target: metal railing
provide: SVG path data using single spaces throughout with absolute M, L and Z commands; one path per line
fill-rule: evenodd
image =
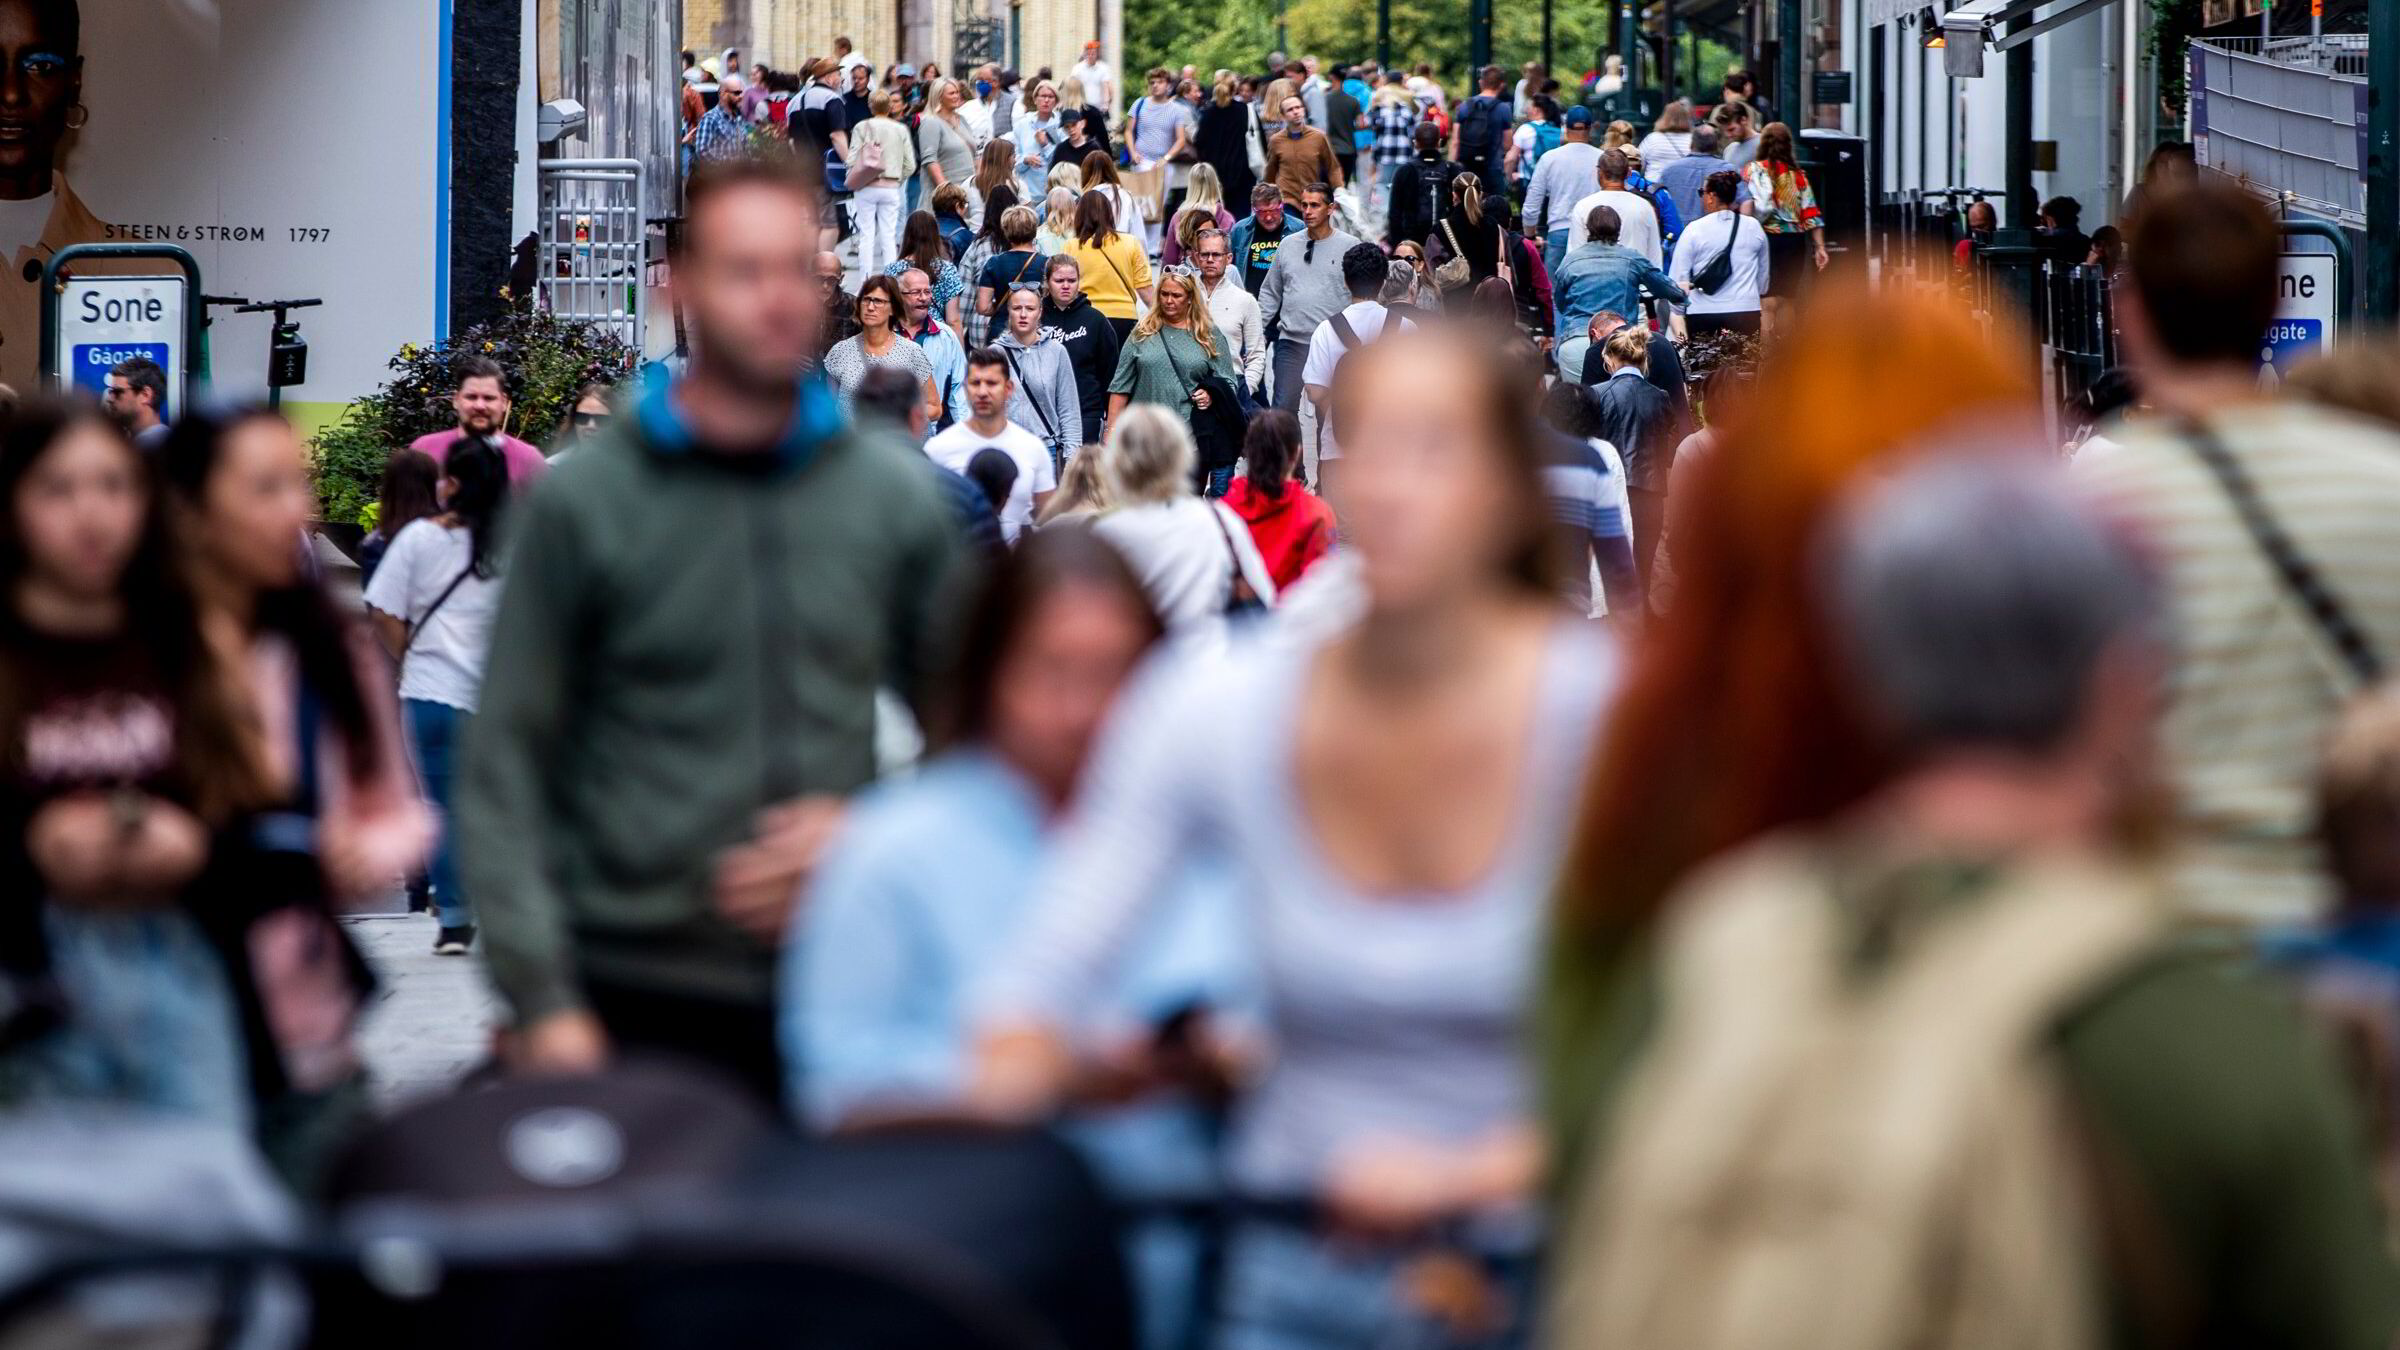
M 2208 40 L 2208 45 L 2228 53 L 2259 58 L 2279 65 L 2362 79 L 2366 76 L 2367 35 L 2340 33 L 2310 36 L 2217 38 Z
M 649 233 L 643 209 L 643 168 L 640 161 L 628 159 L 559 159 L 540 162 L 538 291 L 541 305 L 556 315 L 605 327 L 639 353 L 645 340 L 645 296 Z
M 2198 163 L 2272 197 L 2294 201 L 2308 210 L 2357 228 L 2364 224 L 2367 107 L 2364 42 L 2354 36 L 2214 39 L 2190 45 L 2193 136 Z

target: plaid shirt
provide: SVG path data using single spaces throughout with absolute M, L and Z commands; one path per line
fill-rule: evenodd
M 719 105 L 710 109 L 701 119 L 694 132 L 693 151 L 696 162 L 744 154 L 747 149 L 749 130 L 747 123 Z
M 1372 107 L 1367 116 L 1374 158 L 1378 164 L 1391 169 L 1414 158 L 1413 133 L 1419 119 L 1418 111 L 1408 103 L 1387 102 Z

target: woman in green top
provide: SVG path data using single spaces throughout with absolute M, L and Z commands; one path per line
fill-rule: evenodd
M 1237 380 L 1229 347 L 1215 335 L 1195 274 L 1186 268 L 1166 271 L 1157 288 L 1157 302 L 1134 329 L 1123 349 L 1109 387 L 1108 416 L 1112 423 L 1129 403 L 1158 403 L 1182 415 L 1210 408 L 1210 395 L 1198 382 L 1212 372 L 1231 389 Z

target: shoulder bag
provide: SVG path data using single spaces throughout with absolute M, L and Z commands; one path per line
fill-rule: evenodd
M 1031 385 L 1025 381 L 1013 348 L 995 344 L 1008 363 L 1017 385 L 1025 394 L 1043 428 L 1045 443 L 1052 455 L 1054 464 L 1060 459 L 1063 448 L 1054 422 Z
M 2372 640 L 2356 622 L 2325 579 L 2275 518 L 2248 474 L 2214 430 L 2196 417 L 2183 422 L 2183 437 L 2219 483 L 2243 525 L 2284 586 L 2364 688 L 2380 682 L 2386 666 Z
M 1732 256 L 1739 242 L 1742 221 L 1737 213 L 1724 246 L 1716 256 L 1696 270 L 1690 279 L 1692 288 L 1705 294 L 1714 294 L 1729 282 L 1732 269 Z
M 1434 279 L 1444 291 L 1454 291 L 1466 286 L 1471 278 L 1471 265 L 1464 256 L 1451 225 L 1446 219 L 1439 223 L 1440 232 L 1447 241 L 1451 257 L 1434 269 Z
M 1269 607 L 1248 580 L 1242 568 L 1240 555 L 1225 519 L 1225 513 L 1231 509 L 1212 499 L 1203 501 L 1217 527 L 1228 552 L 1229 581 L 1227 598 L 1223 612 L 1229 617 L 1263 614 Z
M 1208 370 L 1198 377 L 1187 376 L 1174 356 L 1170 334 L 1181 330 L 1162 327 L 1154 339 L 1162 344 L 1162 352 L 1186 392 L 1188 422 L 1192 430 L 1200 469 L 1211 472 L 1234 464 L 1239 458 L 1246 421 L 1241 401 L 1227 384 Z M 1194 391 L 1207 390 L 1211 399 L 1207 409 L 1200 408 L 1190 399 Z
M 474 565 L 472 561 L 449 583 L 422 615 L 409 625 L 400 655 L 404 659 L 418 637 L 443 606 L 474 572 Z

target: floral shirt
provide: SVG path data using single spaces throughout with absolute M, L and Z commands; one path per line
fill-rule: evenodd
M 1770 164 L 1764 161 L 1754 160 L 1742 170 L 1759 221 L 1768 235 L 1797 233 L 1823 228 L 1824 222 L 1805 172 L 1790 164 Z

